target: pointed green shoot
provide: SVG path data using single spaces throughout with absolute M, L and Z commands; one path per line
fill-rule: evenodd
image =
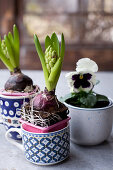
M 54 82 L 58 73 L 58 71 L 61 67 L 60 68 L 61 62 L 61 58 L 59 58 L 52 69 L 51 70 L 51 74 L 50 72 L 49 79 L 48 78 L 49 82 Z
M 49 74 L 47 69 L 46 66 L 44 56 L 44 54 L 41 47 L 40 43 L 36 34 L 35 33 L 34 38 L 35 46 L 40 59 L 43 70 L 46 84 L 46 86 L 49 90 L 50 86 L 49 88 L 50 85 L 48 83 L 48 78 Z
M 53 49 L 56 51 L 58 58 L 60 54 L 60 50 L 59 41 L 56 34 L 54 32 L 51 37 L 52 45 Z
M 62 32 L 61 39 L 61 45 L 60 56 L 62 59 L 62 63 L 63 61 L 63 60 L 65 52 L 65 42 L 63 33 Z
M 55 79 L 53 83 L 54 88 L 56 88 L 56 86 L 60 76 L 62 66 L 62 62 L 59 66 L 59 70 L 58 71 Z
M 18 68 L 19 66 L 19 52 L 20 48 L 19 39 L 19 33 L 16 25 L 14 25 L 13 28 L 14 42 L 14 48 L 15 58 L 17 66 Z
M 0 48 L 1 46 L 1 42 L 2 44 L 1 38 L 0 36 Z
M 8 39 L 10 43 L 10 45 L 13 51 L 15 63 L 16 63 L 16 60 L 14 50 L 14 43 L 13 36 L 11 32 L 9 32 L 8 35 Z M 10 57 L 10 56 L 9 55 L 9 57 Z
M 45 39 L 45 49 L 49 48 L 47 47 L 53 44 L 52 43 L 50 37 L 47 35 Z
M 57 61 L 52 69 L 49 77 L 49 81 L 51 82 L 55 82 L 57 76 L 58 78 L 60 75 L 61 70 L 62 66 L 63 58 L 64 58 L 65 48 L 65 43 L 64 36 L 62 33 L 61 40 L 61 50 L 60 57 Z
M 8 38 L 13 48 L 14 42 L 13 36 L 11 32 L 8 33 Z
M 61 72 L 62 64 L 64 55 L 65 47 L 65 43 L 63 34 L 62 33 L 61 40 L 61 54 L 60 51 L 60 47 L 58 39 L 55 33 L 53 33 L 51 37 L 51 40 L 49 36 L 46 37 L 45 42 L 45 48 L 47 48 L 50 44 L 57 53 L 58 58 L 55 64 L 51 70 L 51 71 L 50 75 L 49 73 L 46 66 L 44 53 L 43 52 L 39 41 L 37 36 L 35 34 L 34 36 L 34 40 L 37 52 L 39 56 L 42 66 L 44 73 L 45 80 L 46 84 L 46 89 L 47 87 L 48 91 L 50 91 L 55 89 Z
M 0 58 L 2 61 L 11 72 L 15 71 L 14 70 L 14 68 L 10 62 L 10 60 L 6 57 L 2 51 L 2 49 L 0 49 Z
M 4 50 L 3 52 L 2 48 L 0 48 L 0 54 L 1 56 L 0 57 L 3 62 L 10 71 L 14 72 L 15 67 L 16 68 L 19 68 L 19 33 L 17 28 L 15 24 L 13 27 L 13 36 L 11 32 L 7 33 L 9 34 L 4 36 L 4 37 L 6 48 L 6 49 L 8 52 L 8 57 L 7 54 L 5 56 Z M 1 42 L 2 44 L 1 38 L 0 40 L 0 47 L 1 47 Z
M 8 38 L 9 37 L 5 35 L 4 38 L 7 48 L 10 58 L 10 62 L 11 62 L 14 68 L 16 68 L 16 64 L 15 59 L 14 52 L 12 48 L 11 44 Z

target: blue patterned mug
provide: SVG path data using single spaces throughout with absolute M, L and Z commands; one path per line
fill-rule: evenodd
M 5 136 L 7 140 L 15 145 L 21 149 L 24 150 L 24 153 L 27 160 L 38 165 L 48 165 L 55 164 L 64 160 L 69 156 L 70 148 L 70 136 L 69 125 L 62 129 L 57 131 L 46 133 L 35 133 L 24 130 L 24 123 L 21 127 L 21 129 L 16 128 L 12 128 L 7 131 Z M 11 132 L 18 132 L 22 137 L 22 144 L 21 144 L 14 140 L 9 137 L 9 133 Z
M 31 96 L 32 95 L 22 96 L 9 96 L 1 95 L 0 93 L 0 112 L 2 120 L 0 120 L 0 124 L 3 124 L 5 126 L 6 130 L 10 129 L 11 128 L 20 128 L 20 125 L 19 120 L 21 116 L 21 114 L 20 109 L 23 103 L 24 102 L 28 102 L 30 100 Z M 16 140 L 20 140 L 21 138 L 21 136 L 16 132 L 11 132 L 10 135 L 10 137 Z

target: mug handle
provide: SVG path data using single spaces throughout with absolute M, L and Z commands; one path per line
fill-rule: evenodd
M 17 140 L 15 140 L 9 137 L 9 133 L 12 132 L 16 132 L 20 134 L 21 137 L 22 135 L 21 128 L 11 128 L 8 130 L 7 131 L 5 135 L 5 139 L 6 137 L 7 141 L 13 144 L 23 151 L 24 151 L 24 149 L 22 143 L 17 142 Z

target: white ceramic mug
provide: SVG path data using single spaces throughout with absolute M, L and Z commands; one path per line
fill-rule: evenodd
M 93 109 L 87 108 L 83 108 L 75 107 L 64 102 L 64 103 L 69 109 L 70 116 L 71 118 L 70 127 L 70 131 L 71 141 L 77 144 L 84 145 L 95 145 L 99 144 L 104 141 L 107 140 L 110 134 L 112 129 L 113 107 L 113 102 L 110 98 L 110 102 L 109 106 L 101 108 L 91 108 Z
M 24 150 L 24 153 L 27 160 L 33 163 L 40 165 L 46 165 L 55 164 L 64 160 L 69 156 L 70 148 L 70 136 L 69 125 L 62 129 L 57 131 L 46 133 L 38 133 L 30 132 L 24 129 L 24 124 L 22 124 L 21 129 L 17 128 L 12 128 L 7 131 L 5 136 L 7 140 L 11 143 L 15 145 L 22 150 Z M 22 144 L 21 144 L 9 137 L 9 133 L 11 132 L 15 132 L 15 131 L 19 133 L 22 137 Z

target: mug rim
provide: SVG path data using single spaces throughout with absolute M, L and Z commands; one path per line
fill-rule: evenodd
M 40 130 L 47 130 L 48 129 L 49 130 L 55 127 L 56 124 L 57 126 L 61 124 L 62 123 L 68 123 L 71 118 L 69 115 L 67 118 L 60 121 L 52 125 L 46 127 L 42 127 L 38 125 L 35 125 L 26 121 L 22 120 L 22 119 L 21 117 L 19 121 L 23 124 L 25 124 L 32 127 L 36 128 Z M 27 131 L 27 130 L 26 129 L 26 131 Z
M 112 107 L 113 107 L 113 100 L 110 98 L 108 98 L 110 103 L 109 104 L 108 106 L 99 108 L 84 108 L 73 106 L 65 102 L 63 102 L 66 106 L 70 108 L 79 110 L 92 111 L 103 110 L 108 109 Z
M 21 130 L 26 132 L 27 133 L 33 134 L 34 136 L 34 134 L 39 135 L 45 135 L 49 134 L 49 135 L 53 133 L 59 132 L 69 127 L 69 121 L 67 125 L 67 126 L 59 130 L 51 132 L 43 133 L 38 133 L 30 132 L 24 129 L 22 125 L 24 124 L 21 124 Z
M 26 95 L 20 96 L 9 96 L 1 94 L 0 95 L 1 98 L 10 99 L 19 99 L 28 98 L 34 95 L 35 94 L 29 94 L 25 96 Z

